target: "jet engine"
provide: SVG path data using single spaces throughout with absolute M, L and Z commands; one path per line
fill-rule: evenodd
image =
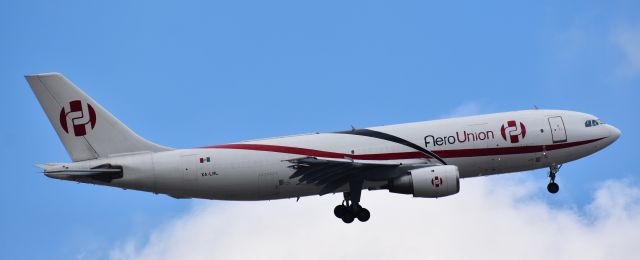
M 415 169 L 409 171 L 408 174 L 398 177 L 389 181 L 388 186 L 389 191 L 394 193 L 411 194 L 415 197 L 434 198 L 442 197 L 452 195 L 458 193 L 460 188 L 459 181 L 459 171 L 457 167 L 452 165 L 442 165 L 440 166 L 434 166 Z

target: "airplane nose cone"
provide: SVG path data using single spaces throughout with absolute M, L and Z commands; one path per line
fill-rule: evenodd
M 610 134 L 610 138 L 612 138 L 612 142 L 616 141 L 620 136 L 621 135 L 621 131 L 615 127 L 610 125 L 609 124 Z

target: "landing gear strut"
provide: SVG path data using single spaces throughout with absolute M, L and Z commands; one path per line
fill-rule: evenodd
M 344 199 L 341 205 L 336 206 L 334 209 L 334 215 L 338 218 L 342 219 L 346 223 L 352 223 L 356 217 L 359 221 L 364 222 L 368 221 L 370 217 L 370 212 L 359 204 L 361 195 L 363 181 L 353 181 L 349 183 L 350 188 L 350 192 L 344 192 Z
M 550 171 L 549 172 L 550 183 L 547 186 L 548 193 L 549 192 L 553 194 L 557 193 L 559 190 L 559 186 L 555 181 L 556 175 L 562 166 L 563 165 L 556 165 L 554 164 L 549 167 Z

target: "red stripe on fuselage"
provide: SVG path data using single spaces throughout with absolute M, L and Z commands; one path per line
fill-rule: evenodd
M 245 150 L 261 151 L 294 154 L 309 156 L 331 158 L 339 158 L 341 159 L 347 157 L 360 160 L 393 160 L 400 159 L 423 158 L 427 158 L 427 156 L 421 152 L 408 152 L 392 153 L 370 154 L 353 154 L 355 155 L 348 154 L 324 151 L 312 149 L 283 146 L 260 144 L 227 144 L 223 145 L 204 147 L 204 148 L 240 149 Z
M 574 147 L 591 143 L 604 139 L 604 138 L 595 139 L 575 142 L 558 144 L 546 145 L 529 146 L 509 147 L 489 148 L 467 149 L 460 149 L 446 150 L 432 151 L 443 158 L 468 157 L 487 156 L 504 155 L 536 153 Z
M 221 145 L 202 147 L 203 148 L 234 149 L 271 152 L 294 154 L 308 156 L 332 158 L 344 158 L 346 157 L 359 160 L 393 160 L 423 158 L 429 158 L 431 157 L 421 152 L 408 152 L 390 153 L 368 154 L 348 154 L 311 149 L 285 146 L 261 144 L 226 144 Z M 569 143 L 546 145 L 511 147 L 487 148 L 463 149 L 439 150 L 433 150 L 431 151 L 443 158 L 475 157 L 482 156 L 509 155 L 515 154 L 536 153 L 574 147 L 591 143 L 604 139 L 604 138 L 594 139 Z

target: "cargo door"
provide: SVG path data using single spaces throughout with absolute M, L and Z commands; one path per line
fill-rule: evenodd
M 548 120 L 551 132 L 552 138 L 553 143 L 562 143 L 567 141 L 567 136 L 564 123 L 562 117 L 558 116 L 554 116 L 556 117 L 549 117 Z

